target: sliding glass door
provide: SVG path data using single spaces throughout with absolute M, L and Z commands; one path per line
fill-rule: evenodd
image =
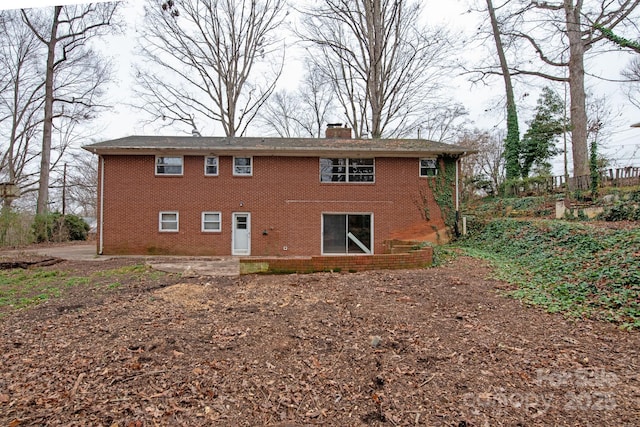
M 323 219 L 322 240 L 323 246 L 322 250 L 323 254 L 372 254 L 372 214 L 323 214 Z

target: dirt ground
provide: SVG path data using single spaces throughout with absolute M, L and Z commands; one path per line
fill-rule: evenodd
M 256 275 L 210 278 L 167 275 L 151 281 L 131 281 L 112 291 L 90 291 L 80 286 L 35 308 L 9 312 L 0 318 L 0 424 L 6 426 L 49 425 L 156 426 L 188 425 L 253 426 L 263 425 L 400 426 L 638 426 L 640 418 L 640 333 L 619 331 L 614 325 L 589 321 L 571 321 L 499 295 L 509 286 L 489 278 L 492 272 L 482 261 L 460 256 L 446 265 L 432 269 L 354 273 L 323 273 L 307 275 Z M 68 261 L 43 268 L 91 272 L 136 262 L 122 259 L 100 262 Z

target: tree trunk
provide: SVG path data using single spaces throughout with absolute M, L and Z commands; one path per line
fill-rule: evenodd
M 382 75 L 384 39 L 384 30 L 382 20 L 382 12 L 380 0 L 371 0 L 364 3 L 367 10 L 367 30 L 369 33 L 368 44 L 369 42 L 369 65 L 370 71 L 367 82 L 369 99 L 371 107 L 371 137 L 376 138 L 381 138 L 382 106 L 382 101 L 384 90 L 384 79 Z
M 41 157 L 40 175 L 37 204 L 37 214 L 46 214 L 48 210 L 48 199 L 49 175 L 53 121 L 54 81 L 54 73 L 55 51 L 57 40 L 59 17 L 62 10 L 62 6 L 55 6 L 51 30 L 50 38 L 47 43 L 47 55 L 45 85 L 44 124 L 43 125 L 43 137 Z
M 506 95 L 507 127 L 507 134 L 505 144 L 506 180 L 520 178 L 521 170 L 519 161 L 520 149 L 519 128 L 516 104 L 511 77 L 501 39 L 501 34 L 498 25 L 492 0 L 486 0 L 491 22 L 493 34 L 499 59 L 505 85 Z
M 571 123 L 573 164 L 573 176 L 584 176 L 589 175 L 589 162 L 587 138 L 587 121 L 584 79 L 584 59 L 585 47 L 581 37 L 580 18 L 580 5 L 583 3 L 579 0 L 578 5 L 574 6 L 573 0 L 564 0 L 564 5 L 570 54 L 569 61 L 569 76 Z
M 18 120 L 19 90 L 21 72 L 21 68 L 19 65 L 15 78 L 13 90 L 13 108 L 11 132 L 7 154 L 8 182 L 17 185 L 15 170 L 15 161 L 14 154 L 16 137 L 17 137 Z M 13 199 L 12 197 L 5 197 L 3 200 L 3 207 L 8 210 L 11 206 Z

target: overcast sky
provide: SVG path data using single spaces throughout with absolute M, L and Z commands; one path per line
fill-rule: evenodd
M 116 81 L 110 89 L 110 99 L 114 105 L 114 111 L 101 117 L 95 140 L 102 140 L 121 137 L 133 134 L 158 134 L 155 128 L 138 123 L 139 115 L 124 105 L 131 95 L 130 86 L 132 81 L 131 62 L 133 58 L 132 49 L 135 43 L 135 27 L 131 25 L 126 35 L 112 38 L 108 42 L 108 53 L 117 64 Z M 630 103 L 623 94 L 620 85 L 615 83 L 599 82 L 592 84 L 591 89 L 595 94 L 607 94 L 614 121 L 611 138 L 607 143 L 605 153 L 620 166 L 640 165 L 640 129 L 629 127 L 633 123 L 640 122 L 640 111 Z M 472 86 L 463 77 L 458 77 L 453 80 L 451 94 L 469 110 L 470 118 L 477 127 L 487 129 L 494 127 L 505 128 L 503 107 L 499 104 L 504 89 L 501 79 L 494 79 L 491 87 Z M 466 13 L 469 0 L 423 0 L 430 24 L 445 24 L 460 34 L 474 30 L 477 25 L 478 14 Z M 610 55 L 601 59 L 590 69 L 593 73 L 612 79 L 619 78 L 619 71 L 628 60 L 628 56 Z M 19 4 L 24 7 L 39 7 L 57 4 L 68 4 L 77 2 L 66 0 L 21 0 Z M 132 19 L 141 11 L 142 0 L 129 0 L 127 7 L 127 16 Z M 534 88 L 528 100 L 530 109 L 519 107 L 524 120 L 530 115 L 538 95 Z M 0 8 L 15 8 L 17 3 L 0 0 Z M 562 174 L 562 163 L 559 158 L 554 164 L 554 173 Z M 289 82 L 296 77 L 287 76 L 282 82 Z M 520 128 L 523 133 L 526 128 L 526 124 Z M 545 82 L 538 82 L 540 87 Z

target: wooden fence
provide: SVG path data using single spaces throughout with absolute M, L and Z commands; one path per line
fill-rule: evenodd
M 562 176 L 540 177 L 528 179 L 518 184 L 509 190 L 512 195 L 537 195 L 579 190 L 590 190 L 591 184 L 591 175 L 584 176 L 569 177 L 568 181 Z M 640 185 L 640 167 L 635 167 L 631 166 L 614 169 L 608 169 L 601 172 L 600 181 L 600 187 L 618 187 Z

